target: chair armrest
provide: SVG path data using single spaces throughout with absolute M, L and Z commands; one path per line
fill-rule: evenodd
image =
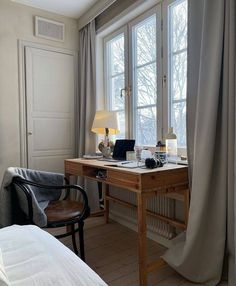
M 31 191 L 25 186 L 32 186 L 37 187 L 42 189 L 61 190 L 65 189 L 68 190 L 75 190 L 81 194 L 83 199 L 83 208 L 81 212 L 81 218 L 85 218 L 89 216 L 90 212 L 90 209 L 88 205 L 88 198 L 86 193 L 82 187 L 78 185 L 47 185 L 38 183 L 24 179 L 20 177 L 14 177 L 12 181 L 12 183 L 17 185 L 23 191 L 26 196 L 28 204 L 29 218 L 33 223 L 33 211 L 32 200 Z

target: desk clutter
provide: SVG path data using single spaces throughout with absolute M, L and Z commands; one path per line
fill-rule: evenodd
M 146 168 L 150 168 L 151 169 L 159 167 L 163 167 L 164 164 L 161 159 L 160 159 L 149 158 L 145 159 L 145 164 Z
M 107 171 L 103 169 L 99 169 L 95 170 L 95 177 L 98 179 L 105 180 L 107 177 Z
M 118 139 L 115 143 L 113 153 L 109 153 L 109 156 L 105 155 L 102 153 L 97 153 L 89 155 L 84 155 L 83 158 L 86 159 L 95 159 L 102 160 L 113 163 L 106 166 L 109 166 L 127 168 L 146 168 L 150 169 L 163 167 L 164 164 L 169 163 L 179 164 L 183 165 L 187 165 L 187 159 L 185 156 L 184 158 L 176 156 L 169 156 L 165 145 L 159 141 L 155 148 L 145 148 L 141 146 L 135 146 L 135 140 L 122 139 Z

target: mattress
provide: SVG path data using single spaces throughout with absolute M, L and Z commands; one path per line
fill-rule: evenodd
M 93 270 L 69 249 L 55 238 L 43 230 L 35 226 L 30 225 L 24 226 L 13 225 L 2 229 L 0 229 L 0 246 L 5 270 L 11 285 L 18 286 L 67 286 L 94 286 L 108 286 Z

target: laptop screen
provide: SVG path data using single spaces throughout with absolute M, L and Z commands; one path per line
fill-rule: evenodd
M 131 139 L 117 139 L 115 143 L 115 144 L 113 152 L 113 159 L 118 160 L 126 160 L 126 151 L 134 151 L 135 140 Z

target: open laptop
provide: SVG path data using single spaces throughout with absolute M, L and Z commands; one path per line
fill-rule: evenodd
M 125 161 L 126 159 L 126 152 L 129 151 L 134 151 L 135 141 L 136 140 L 130 139 L 117 139 L 115 143 L 113 153 L 112 158 L 103 158 L 99 160 L 101 160 L 113 162 L 120 161 Z

